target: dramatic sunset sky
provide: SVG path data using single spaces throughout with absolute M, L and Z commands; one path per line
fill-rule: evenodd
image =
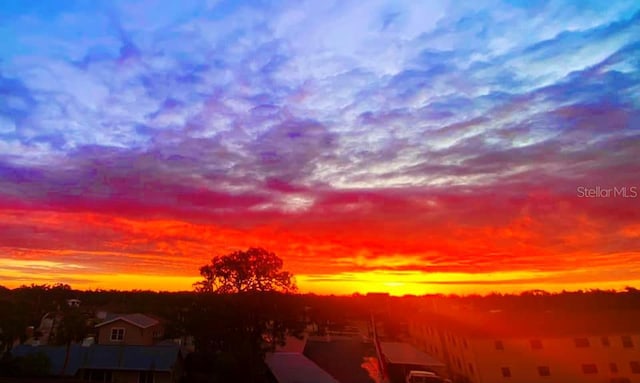
M 281 256 L 303 292 L 340 293 L 388 291 L 394 294 L 616 288 L 640 285 L 640 1 L 246 1 L 37 1 L 3 0 L 0 6 L 0 286 L 63 282 L 79 288 L 190 290 L 200 267 L 214 256 L 258 245 Z

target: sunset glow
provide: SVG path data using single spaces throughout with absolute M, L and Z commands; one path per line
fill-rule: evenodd
M 0 286 L 63 282 L 77 288 L 191 290 L 199 268 L 214 256 L 257 245 L 278 254 L 303 292 L 344 294 L 386 291 L 395 294 L 514 292 L 535 289 L 552 291 L 640 286 L 640 4 L 636 1 L 584 2 L 478 2 L 360 1 L 318 2 L 150 1 L 9 1 L 0 8 L 0 226 Z

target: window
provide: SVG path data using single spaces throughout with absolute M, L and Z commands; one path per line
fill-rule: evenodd
M 603 346 L 608 347 L 610 346 L 610 342 L 608 337 L 604 336 L 601 338 L 601 342 Z
M 550 368 L 547 366 L 540 366 L 536 369 L 538 369 L 538 372 L 539 376 L 550 376 Z
M 496 340 L 495 343 L 495 349 L 498 350 L 504 350 L 504 346 L 502 341 L 500 340 Z
M 139 375 L 138 383 L 154 383 L 154 375 L 153 371 L 141 371 L 140 370 Z
M 618 373 L 618 368 L 617 364 L 612 362 L 612 363 L 609 364 L 609 368 L 611 373 Z
M 576 347 L 581 348 L 585 348 L 590 346 L 590 343 L 588 338 L 575 338 L 574 341 Z
M 640 374 L 640 362 L 636 361 L 631 361 L 630 364 L 631 372 L 635 374 Z
M 543 349 L 541 340 L 537 339 L 534 339 L 530 341 L 531 347 L 533 349 Z
M 124 336 L 125 330 L 124 328 L 112 328 L 111 331 L 111 338 L 110 336 L 111 341 L 120 341 L 124 340 Z
M 630 336 L 622 336 L 621 339 L 622 339 L 622 343 L 624 348 L 633 348 L 633 342 Z
M 506 378 L 512 377 L 511 376 L 511 372 L 509 367 L 503 367 L 501 368 L 502 376 Z
M 598 372 L 596 364 L 583 364 L 582 367 L 582 372 L 585 374 L 595 374 Z

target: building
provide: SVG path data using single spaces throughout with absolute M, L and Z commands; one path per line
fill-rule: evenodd
M 152 345 L 162 338 L 164 334 L 164 329 L 159 320 L 143 314 L 136 313 L 134 314 L 110 314 L 105 317 L 105 320 L 95 326 L 97 330 L 97 343 L 104 345 L 116 345 L 120 344 L 135 345 Z
M 439 376 L 445 375 L 445 365 L 433 357 L 417 349 L 408 343 L 400 342 L 380 342 L 380 349 L 384 363 L 388 372 L 390 382 L 404 382 L 408 373 L 413 370 L 429 371 L 435 373 Z
M 54 376 L 74 377 L 79 380 L 97 382 L 144 383 L 177 383 L 182 376 L 183 362 L 178 345 L 152 346 L 110 345 L 94 345 L 87 347 L 72 345 L 68 348 L 64 346 L 41 346 L 19 345 L 12 350 L 12 354 L 17 357 L 40 353 L 45 355 L 50 361 L 49 375 Z
M 468 310 L 428 312 L 411 317 L 409 324 L 409 331 L 415 346 L 445 362 L 449 374 L 455 381 L 477 383 L 514 382 L 531 383 L 595 382 L 640 383 L 640 310 L 583 312 L 555 311 L 537 312 L 533 310 L 514 312 L 497 310 L 480 312 Z
M 88 337 L 80 344 L 72 344 L 68 346 L 39 346 L 39 343 L 19 345 L 13 348 L 12 355 L 16 357 L 38 354 L 43 354 L 49 361 L 48 375 L 95 382 L 143 383 L 178 383 L 182 377 L 184 362 L 181 346 L 173 341 L 162 341 L 164 329 L 160 320 L 144 314 L 110 314 L 104 313 L 99 316 L 103 321 L 96 325 L 98 344 L 93 344 Z

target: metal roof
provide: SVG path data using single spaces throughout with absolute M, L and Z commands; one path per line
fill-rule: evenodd
M 381 349 L 384 356 L 389 363 L 396 364 L 417 365 L 431 367 L 443 367 L 445 364 L 431 356 L 417 349 L 408 343 L 394 342 L 380 342 Z
M 180 349 L 178 345 L 154 346 L 124 345 L 95 345 L 87 348 L 86 358 L 80 367 L 82 368 L 120 370 L 142 370 L 165 371 L 171 371 L 178 357 Z
M 93 345 L 85 348 L 79 345 L 72 345 L 70 349 L 70 356 L 64 375 L 71 376 L 75 375 L 79 369 L 135 370 L 140 371 L 149 371 L 170 372 L 179 356 L 180 349 L 178 345 L 149 346 L 129 345 Z M 23 356 L 40 352 L 44 353 L 51 361 L 50 374 L 59 374 L 62 369 L 66 353 L 66 346 L 34 346 L 20 345 L 12 348 L 12 355 Z
M 266 362 L 274 376 L 279 383 L 339 383 L 336 379 L 309 359 L 300 353 L 292 352 L 277 352 L 267 355 Z
M 69 352 L 69 359 L 66 368 L 62 372 L 67 349 L 66 346 L 33 346 L 24 344 L 15 346 L 12 348 L 11 353 L 13 356 L 22 357 L 33 354 L 41 353 L 47 356 L 50 362 L 50 374 L 55 375 L 62 373 L 65 376 L 74 376 L 77 372 L 82 362 L 86 349 L 78 345 L 71 345 Z

